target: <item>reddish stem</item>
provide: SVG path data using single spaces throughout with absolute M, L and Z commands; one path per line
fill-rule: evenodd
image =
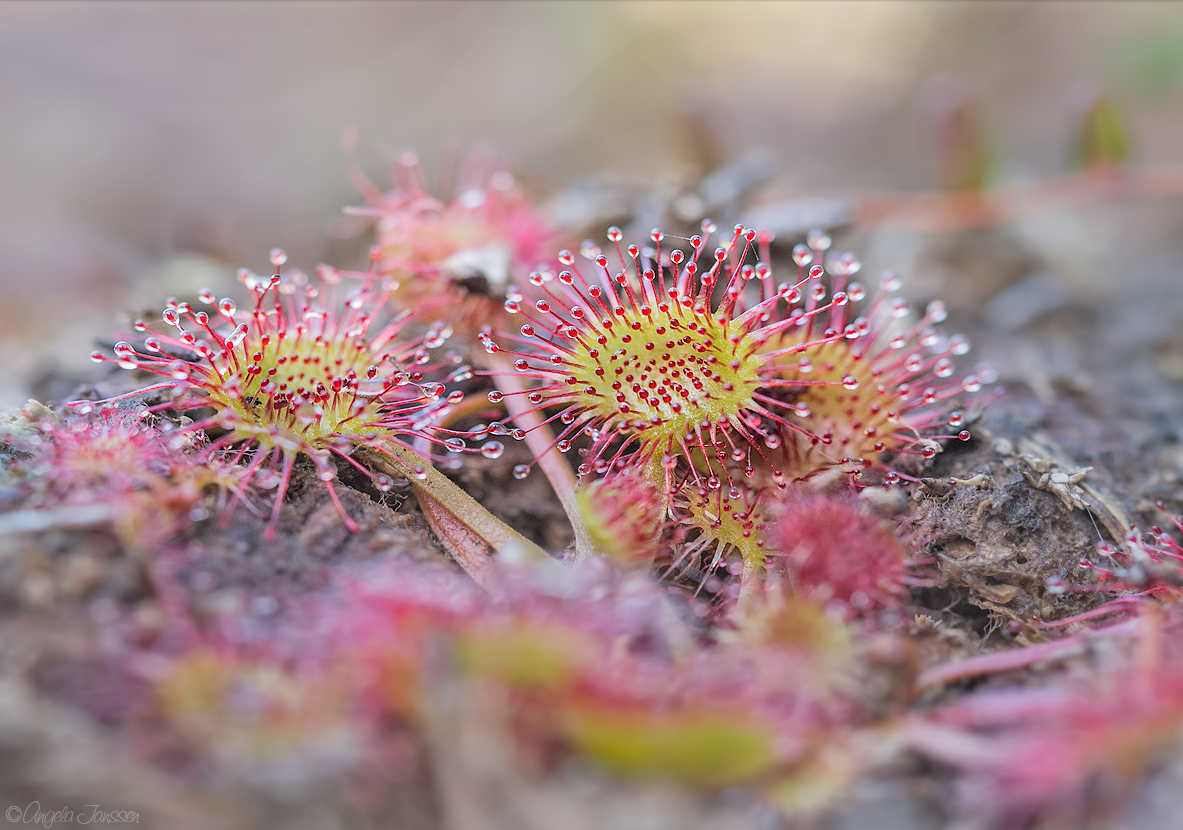
M 1105 636 L 1137 636 L 1141 629 L 1140 619 L 1133 619 L 1103 627 L 1085 631 L 1053 641 L 1014 649 L 1005 649 L 937 665 L 922 672 L 917 682 L 917 689 L 921 691 L 961 680 L 1025 668 L 1039 662 L 1072 656 L 1086 648 L 1089 640 Z
M 560 502 L 572 526 L 577 557 L 582 558 L 595 554 L 595 547 L 578 507 L 575 496 L 576 480 L 573 471 L 561 454 L 551 451 L 554 441 L 553 434 L 540 415 L 524 397 L 525 387 L 505 357 L 499 354 L 489 354 L 484 359 L 501 391 L 505 393 L 504 403 L 515 424 L 525 432 L 525 441 Z
M 963 230 L 998 225 L 1057 210 L 1078 210 L 1088 205 L 1115 199 L 1137 200 L 1183 197 L 1183 168 L 1171 167 L 1143 168 L 1114 167 L 1081 172 L 1014 186 L 974 192 L 866 193 L 852 195 L 859 223 L 866 226 L 893 226 L 933 232 Z

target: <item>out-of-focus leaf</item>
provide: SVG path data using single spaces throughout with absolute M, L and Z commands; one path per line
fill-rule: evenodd
M 1070 168 L 1076 170 L 1091 170 L 1112 169 L 1128 161 L 1131 156 L 1131 144 L 1124 120 L 1111 98 L 1089 87 L 1079 86 L 1070 93 L 1069 102 L 1073 120 L 1073 129 L 1068 159 Z
M 935 141 L 935 161 L 939 183 L 944 190 L 961 193 L 974 193 L 984 191 L 993 181 L 994 157 L 977 110 L 962 84 L 951 78 L 937 78 L 929 86 L 927 98 L 931 128 Z
M 774 760 L 769 731 L 754 721 L 744 719 L 736 713 L 688 712 L 656 717 L 652 712 L 634 714 L 592 710 L 579 712 L 572 716 L 570 733 L 573 743 L 590 758 L 618 772 L 665 777 L 705 786 L 725 786 L 752 779 L 770 767 Z

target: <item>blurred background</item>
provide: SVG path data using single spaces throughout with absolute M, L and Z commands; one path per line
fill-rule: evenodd
M 280 245 L 301 268 L 357 257 L 340 209 L 361 200 L 346 173 L 352 163 L 385 184 L 384 164 L 411 147 L 431 163 L 444 144 L 478 142 L 496 149 L 537 197 L 576 229 L 632 209 L 605 207 L 612 194 L 671 188 L 686 195 L 701 177 L 740 159 L 738 181 L 759 180 L 751 198 L 775 207 L 804 199 L 847 195 L 1017 185 L 1064 174 L 1079 136 L 1072 109 L 1087 89 L 1108 97 L 1139 165 L 1173 165 L 1183 154 L 1183 6 L 1165 3 L 742 2 L 345 2 L 63 3 L 38 1 L 0 5 L 0 407 L 18 405 L 56 374 L 85 377 L 94 340 L 121 328 L 129 309 L 158 308 L 166 295 L 229 279 L 238 265 L 263 269 L 269 248 Z M 1153 290 L 1170 292 L 1183 259 L 1183 201 L 1166 197 L 1149 206 L 1039 215 L 1005 238 L 989 236 L 942 258 L 940 231 L 866 228 L 854 240 L 872 262 L 896 264 L 923 291 L 948 292 L 955 307 L 992 302 L 1003 288 L 1050 271 L 1052 292 L 1114 291 L 1135 262 L 1161 257 Z M 947 283 L 959 273 L 972 275 L 962 290 Z M 347 153 L 341 138 L 354 130 L 357 148 Z

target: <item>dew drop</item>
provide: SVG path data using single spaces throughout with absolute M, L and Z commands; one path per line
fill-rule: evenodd
M 861 263 L 853 253 L 847 252 L 837 256 L 830 268 L 836 275 L 848 277 L 853 275 L 861 269 Z
M 529 465 L 525 464 L 518 464 L 513 467 L 512 474 L 515 479 L 520 480 L 525 479 L 528 475 L 530 471 Z
M 495 441 L 488 441 L 481 446 L 480 451 L 483 456 L 490 459 L 500 458 L 504 451 L 504 446 L 501 442 Z
M 494 390 L 489 392 L 487 396 L 489 401 L 492 403 L 499 403 L 503 401 L 505 396 L 502 392 Z
M 272 265 L 278 268 L 285 264 L 287 261 L 287 256 L 284 250 L 280 248 L 273 248 L 270 253 L 270 261 Z
M 816 251 L 824 251 L 829 249 L 832 243 L 831 238 L 820 229 L 815 228 L 809 231 L 807 235 L 807 243 L 809 247 Z
M 376 489 L 382 492 L 388 492 L 394 487 L 394 480 L 389 476 L 384 474 L 380 474 L 375 477 L 374 482 Z

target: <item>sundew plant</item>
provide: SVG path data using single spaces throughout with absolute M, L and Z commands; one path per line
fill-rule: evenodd
M 942 329 L 951 316 L 941 300 L 914 304 L 894 271 L 869 276 L 856 255 L 835 250 L 833 228 L 781 239 L 754 223 L 668 220 L 664 228 L 560 228 L 503 166 L 477 154 L 446 164 L 431 185 L 416 155 L 403 155 L 385 191 L 360 178 L 370 259 L 297 271 L 277 248 L 264 275 L 242 269 L 240 283 L 174 299 L 94 353 L 108 398 L 91 390 L 54 412 L 35 404 L 2 422 L 0 529 L 36 540 L 0 562 L 0 609 L 67 585 L 103 626 L 98 664 L 117 693 L 103 698 L 105 729 L 127 731 L 126 752 L 188 786 L 215 787 L 228 780 L 279 804 L 315 791 L 364 813 L 401 798 L 409 780 L 447 800 L 459 791 L 551 804 L 535 792 L 591 773 L 603 786 L 662 787 L 808 822 L 841 808 L 866 780 L 929 776 L 952 816 L 978 816 L 984 828 L 1035 827 L 1121 797 L 1166 757 L 1182 726 L 1179 521 L 1105 537 L 1060 574 L 1001 584 L 970 575 L 971 522 L 1001 512 L 1011 528 L 1094 515 L 1104 501 L 1084 476 L 996 434 L 988 415 L 998 373 L 974 359 L 968 338 Z M 134 560 L 143 583 L 110 590 L 94 562 Z M 10 564 L 35 570 L 22 592 L 5 593 Z M 1025 617 L 1009 603 L 1025 591 L 1041 610 Z M 1069 658 L 1072 671 L 1021 674 Z M 102 546 L 84 536 L 102 526 Z

